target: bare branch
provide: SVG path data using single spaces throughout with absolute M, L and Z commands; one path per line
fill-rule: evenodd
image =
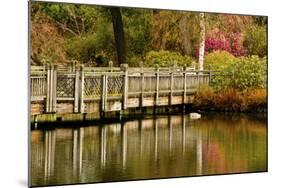
M 54 21 L 64 30 L 69 32 L 75 36 L 78 36 L 78 34 L 74 32 L 74 31 L 67 27 L 66 26 L 66 25 L 61 23 L 56 20 Z
M 76 31 L 77 31 L 79 35 L 81 34 L 78 22 L 77 23 L 77 18 L 74 12 L 68 7 L 67 9 L 72 17 L 74 19 L 72 19 L 74 22 L 76 27 Z

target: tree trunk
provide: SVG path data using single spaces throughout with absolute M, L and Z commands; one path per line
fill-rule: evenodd
M 204 13 L 200 13 L 199 15 L 200 23 L 200 36 L 199 53 L 199 57 L 198 62 L 199 66 L 199 70 L 204 70 L 204 60 L 205 44 L 205 26 Z
M 120 8 L 118 7 L 113 7 L 109 9 L 112 17 L 112 21 L 114 33 L 115 42 L 117 53 L 117 60 L 119 65 L 125 63 L 125 56 L 126 58 L 125 49 L 125 42 L 123 26 L 122 18 Z
M 191 46 L 190 33 L 188 28 L 187 27 L 187 16 L 185 15 L 184 14 L 180 21 L 180 29 L 183 42 L 184 52 L 187 55 L 191 55 Z

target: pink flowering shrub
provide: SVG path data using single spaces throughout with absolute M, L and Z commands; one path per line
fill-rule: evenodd
M 226 51 L 235 56 L 246 56 L 247 54 L 245 49 L 243 45 L 243 37 L 242 33 L 231 33 L 227 34 L 219 31 L 220 30 L 213 30 L 213 31 L 207 34 L 205 41 L 205 53 L 207 54 L 214 51 Z M 198 50 L 200 49 L 197 49 L 197 58 L 198 56 Z

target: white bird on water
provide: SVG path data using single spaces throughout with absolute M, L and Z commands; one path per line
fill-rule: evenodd
M 200 119 L 201 118 L 201 114 L 197 113 L 190 113 L 189 116 L 190 114 L 190 119 Z

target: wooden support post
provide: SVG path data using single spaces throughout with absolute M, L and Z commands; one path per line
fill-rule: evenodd
M 184 81 L 183 88 L 184 86 L 183 99 L 183 105 L 185 105 L 186 99 L 187 87 L 186 89 L 187 85 L 187 82 L 186 84 L 187 80 L 187 74 L 186 67 L 184 67 L 184 74 L 183 72 L 184 76 Z
M 143 107 L 143 102 L 144 94 L 145 84 L 145 80 L 143 68 L 143 64 L 141 61 L 140 65 L 141 63 L 141 90 L 140 103 L 140 107 Z
M 103 75 L 102 78 L 102 88 L 101 103 L 101 111 L 103 114 L 106 110 L 107 94 L 107 75 Z
M 110 69 L 110 72 L 113 72 L 113 69 L 112 71 L 113 67 L 113 62 L 111 61 L 109 61 L 108 65 Z
M 46 113 L 49 113 L 50 111 L 50 66 L 48 65 L 46 65 L 47 75 L 47 82 L 46 97 L 46 110 L 45 108 Z
M 84 95 L 84 65 L 81 65 L 80 70 L 81 80 L 80 84 L 81 82 L 80 89 L 80 113 L 84 113 L 84 97 L 83 99 Z
M 173 68 L 170 74 L 171 75 L 170 78 L 170 94 L 169 101 L 169 105 L 172 105 L 173 89 L 174 81 L 174 77 L 173 73 L 174 75 L 173 71 L 174 72 Z
M 105 75 L 102 75 L 101 78 L 101 94 L 100 107 L 100 111 L 99 109 L 100 113 L 100 116 L 103 117 L 104 105 L 104 98 L 105 92 L 104 94 L 105 90 L 104 87 L 105 89 Z
M 104 112 L 108 111 L 107 110 L 107 103 L 108 89 L 108 75 L 105 75 L 104 78 L 105 83 L 104 90 L 105 90 L 104 93 L 105 94 L 104 99 Z
M 53 112 L 53 65 L 51 65 L 50 74 L 50 91 L 49 89 L 50 93 L 49 92 L 50 96 L 49 94 L 50 99 L 49 112 Z
M 57 66 L 54 65 L 53 68 L 53 78 L 52 76 L 53 82 L 53 86 L 51 87 L 53 87 L 52 102 L 52 112 L 56 112 L 56 102 L 57 104 L 56 96 L 56 92 L 57 86 L 56 88 L 57 82 Z
M 74 112 L 78 113 L 76 112 L 78 112 L 79 104 L 79 72 L 78 68 L 76 68 L 75 73 L 75 86 L 74 101 Z
M 159 65 L 156 65 L 156 93 L 155 102 L 155 106 L 159 105 L 158 104 L 159 96 Z
M 128 91 L 128 65 L 126 64 L 122 64 L 121 67 L 122 65 L 121 69 L 123 70 L 124 74 L 123 90 L 123 105 L 122 103 L 123 110 L 127 108 Z

